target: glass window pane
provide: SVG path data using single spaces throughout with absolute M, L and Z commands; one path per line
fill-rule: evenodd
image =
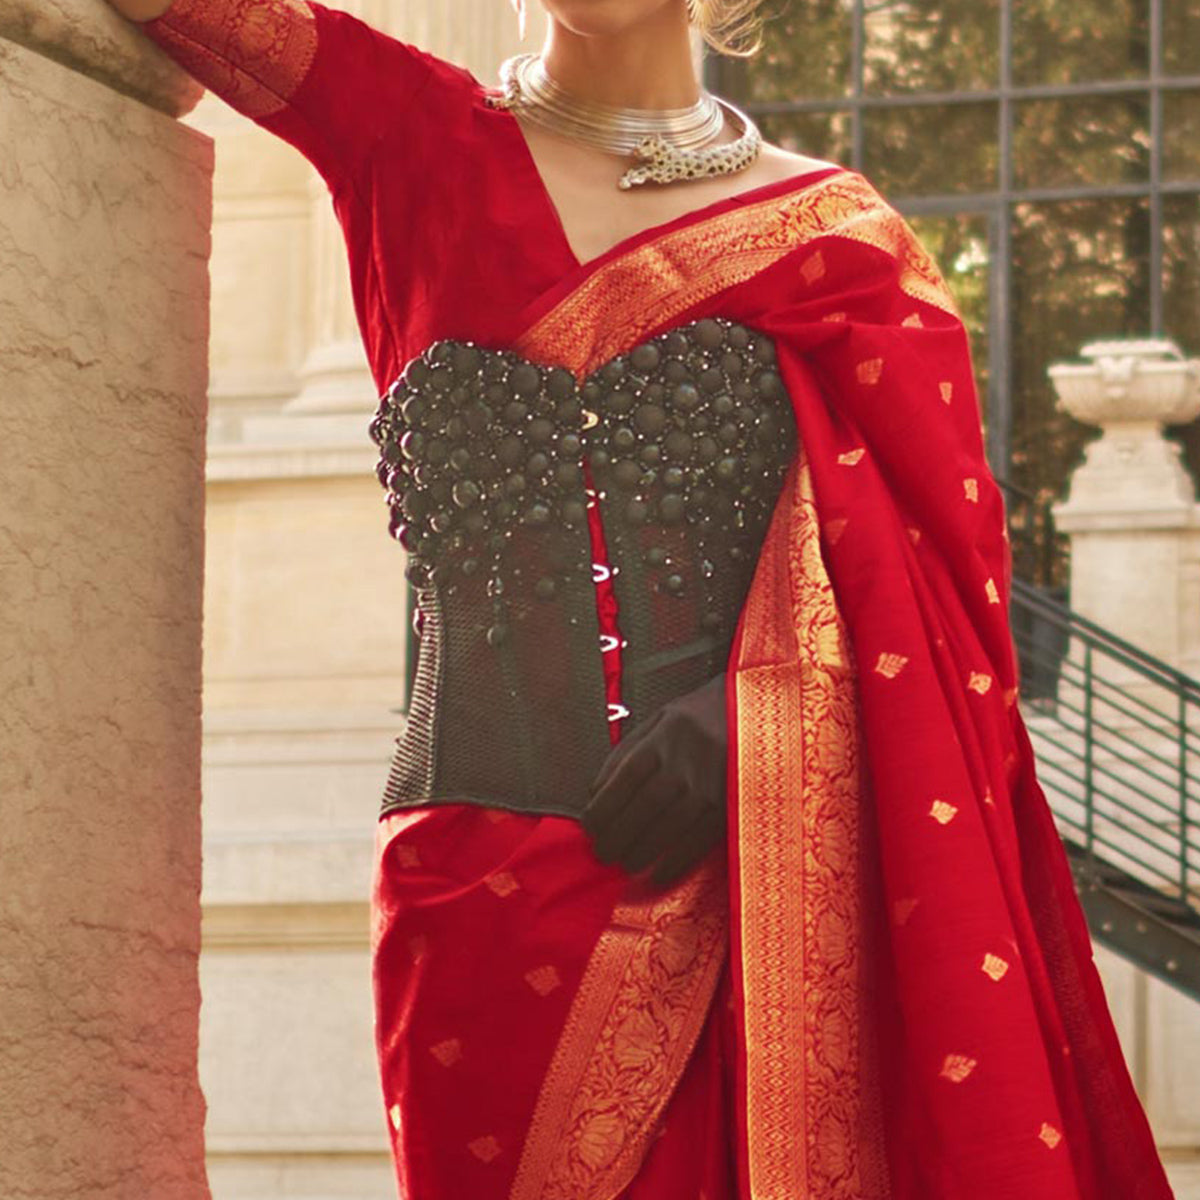
M 1200 0 L 1163 0 L 1164 46 L 1164 61 L 1166 73 L 1173 75 L 1191 75 L 1200 74 Z
M 1164 205 L 1164 333 L 1175 340 L 1188 355 L 1200 354 L 1200 194 L 1165 197 Z M 1183 444 L 1185 460 L 1194 479 L 1200 479 L 1200 420 L 1170 432 Z
M 748 103 L 759 101 L 794 101 L 844 97 L 852 91 L 851 69 L 853 5 L 840 0 L 790 0 L 786 8 L 774 7 L 764 26 L 762 49 L 750 59 L 719 58 L 721 86 L 731 98 Z
M 878 0 L 868 6 L 864 21 L 864 90 L 870 93 L 925 91 L 945 92 L 996 88 L 1000 84 L 999 52 L 1000 8 L 998 0 Z
M 792 113 L 763 115 L 758 122 L 764 138 L 794 152 L 849 166 L 852 153 L 852 115 L 847 111 L 826 113 Z
M 983 214 L 913 215 L 908 220 L 918 238 L 939 266 L 962 315 L 968 334 L 983 418 L 986 427 L 989 370 L 988 314 L 991 262 L 988 238 L 988 218 Z
M 865 172 L 883 193 L 896 196 L 963 192 L 990 192 L 998 185 L 998 105 L 989 102 L 952 105 L 924 105 L 870 109 L 864 114 Z
M 1014 126 L 1014 180 L 1019 188 L 1040 188 L 1144 182 L 1149 179 L 1149 99 L 1145 93 L 1129 95 L 1076 97 L 1068 99 L 1025 101 L 1017 105 Z
M 1164 134 L 1163 157 L 1164 178 L 1169 181 L 1200 180 L 1200 91 L 1165 92 L 1163 96 L 1163 130 Z
M 1150 68 L 1149 0 L 1013 0 L 1013 82 L 1022 85 L 1146 78 Z
M 1089 341 L 1112 336 L 1145 336 L 1150 326 L 1149 205 L 1145 199 L 1106 199 L 1015 205 L 1013 223 L 1012 286 L 1013 481 L 1044 500 L 1061 495 L 1086 443 L 1098 435 L 1098 430 L 1078 422 L 1057 408 L 1046 370 L 1054 362 L 1076 359 L 1080 348 Z

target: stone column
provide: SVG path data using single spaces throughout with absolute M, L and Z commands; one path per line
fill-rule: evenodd
M 1060 364 L 1049 369 L 1062 406 L 1076 419 L 1102 427 L 1103 435 L 1087 447 L 1085 461 L 1071 479 L 1069 498 L 1053 508 L 1057 528 L 1071 537 L 1070 607 L 1134 644 L 1190 674 L 1200 674 L 1200 521 L 1193 483 L 1180 461 L 1180 447 L 1162 437 L 1163 425 L 1188 422 L 1200 414 L 1200 361 L 1185 361 L 1177 345 L 1161 340 L 1095 342 L 1083 348 L 1084 365 Z
M 208 1196 L 203 1157 L 204 1102 L 197 1081 L 200 842 L 200 622 L 211 144 L 173 118 L 196 102 L 197 89 L 125 21 L 97 0 L 0 0 L 0 612 L 0 1196 L 8 1200 L 203 1200 Z

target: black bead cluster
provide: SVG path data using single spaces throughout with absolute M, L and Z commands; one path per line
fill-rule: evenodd
M 410 552 L 406 573 L 415 586 L 454 588 L 474 575 L 485 577 L 494 612 L 487 638 L 496 645 L 506 637 L 505 592 L 521 574 L 517 552 L 512 570 L 501 570 L 506 546 L 514 539 L 542 534 L 530 589 L 536 600 L 551 600 L 568 578 L 591 574 L 583 457 L 592 465 L 600 498 L 620 508 L 605 517 L 632 525 L 693 525 L 702 548 L 700 576 L 712 577 L 723 553 L 737 560 L 763 531 L 794 445 L 794 424 L 769 338 L 724 319 L 706 318 L 658 336 L 609 361 L 579 386 L 567 368 L 538 366 L 512 351 L 493 351 L 462 340 L 440 340 L 411 361 L 381 400 L 368 430 L 381 451 L 376 470 L 391 509 L 390 531 Z M 689 585 L 664 548 L 651 546 L 643 560 L 660 573 L 659 588 L 682 595 Z
M 565 368 L 542 368 L 512 352 L 487 350 L 469 342 L 443 339 L 412 360 L 381 400 L 368 430 L 382 451 L 376 470 L 391 507 L 390 531 L 410 553 L 405 574 L 416 587 L 444 587 L 449 594 L 474 576 L 485 580 L 494 613 L 487 640 L 497 645 L 507 637 L 507 603 L 522 572 L 520 553 L 511 571 L 500 570 L 506 546 L 518 535 L 539 535 L 537 569 L 527 587 L 537 601 L 553 600 L 568 575 L 590 575 L 581 453 L 581 409 L 575 377 Z
M 607 363 L 583 385 L 584 407 L 599 409 L 600 421 L 591 440 L 597 488 L 614 493 L 607 503 L 618 523 L 627 526 L 691 526 L 696 546 L 694 572 L 707 599 L 700 626 L 712 632 L 730 616 L 719 611 L 712 580 L 726 560 L 745 561 L 759 545 L 795 446 L 795 423 L 777 365 L 773 341 L 743 325 L 717 318 L 705 318 L 656 337 Z M 682 597 L 694 586 L 665 545 L 645 545 L 641 555 L 659 591 Z

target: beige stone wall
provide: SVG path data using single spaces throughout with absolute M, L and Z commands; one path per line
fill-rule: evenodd
M 204 1107 L 196 1076 L 200 873 L 200 649 L 210 144 L 164 113 L 187 107 L 196 92 L 99 3 L 0 0 L 0 613 L 0 1195 L 6 1200 L 198 1200 L 207 1197 L 202 1138 Z

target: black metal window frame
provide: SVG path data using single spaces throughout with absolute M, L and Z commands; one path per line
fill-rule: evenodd
M 1013 82 L 1014 6 L 1019 0 L 1000 0 L 998 13 L 999 87 L 957 91 L 870 93 L 865 86 L 867 0 L 850 0 L 852 41 L 850 63 L 851 89 L 844 95 L 813 100 L 743 103 L 750 115 L 848 113 L 851 122 L 850 157 L 843 165 L 866 175 L 865 114 L 873 112 L 995 102 L 998 108 L 998 186 L 992 191 L 890 196 L 886 199 L 905 216 L 982 216 L 987 220 L 990 263 L 988 313 L 987 453 L 992 468 L 1006 475 L 1012 443 L 1012 365 L 1011 263 L 1014 208 L 1023 203 L 1128 198 L 1148 200 L 1150 224 L 1150 306 L 1148 335 L 1161 335 L 1164 321 L 1164 200 L 1171 195 L 1200 195 L 1200 179 L 1164 181 L 1164 96 L 1200 88 L 1200 75 L 1166 75 L 1164 68 L 1164 0 L 1149 0 L 1149 60 L 1147 73 L 1141 78 L 1053 85 L 1018 85 Z M 1030 188 L 1015 185 L 1014 112 L 1022 101 L 1122 95 L 1150 95 L 1150 175 L 1145 182 Z M 753 70 L 753 58 L 745 65 L 724 56 L 705 53 L 704 84 L 719 95 L 725 92 L 730 70 Z

